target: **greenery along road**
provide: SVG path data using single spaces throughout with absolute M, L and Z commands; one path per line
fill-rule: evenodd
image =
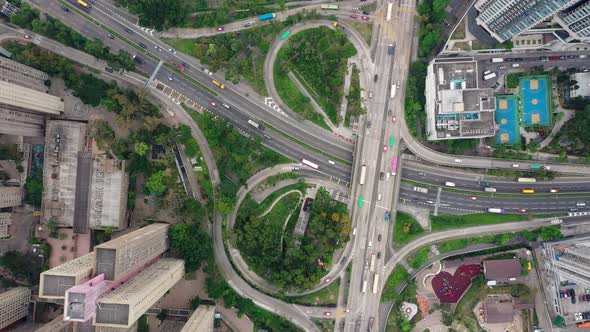
M 315 199 L 306 232 L 301 241 L 300 248 L 295 245 L 295 239 L 292 235 L 294 223 L 298 214 L 293 214 L 286 227 L 284 245 L 281 249 L 281 238 L 284 219 L 296 206 L 293 202 L 289 203 L 285 198 L 266 216 L 262 218 L 258 217 L 272 202 L 276 197 L 285 192 L 305 185 L 301 184 L 285 187 L 269 196 L 260 206 L 247 198 L 242 205 L 237 217 L 235 237 L 238 247 L 248 262 L 257 273 L 273 283 L 277 287 L 285 290 L 298 289 L 307 289 L 316 285 L 326 273 L 319 265 L 317 259 L 321 260 L 329 271 L 334 250 L 344 245 L 348 240 L 351 224 L 346 205 L 333 201 L 325 190 L 320 189 Z

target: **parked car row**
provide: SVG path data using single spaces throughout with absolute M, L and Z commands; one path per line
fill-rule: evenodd
M 577 321 L 590 320 L 590 312 L 578 312 L 580 313 L 575 313 L 574 316 L 575 321 Z
M 559 292 L 559 297 L 562 298 L 571 298 L 572 305 L 576 303 L 576 297 L 575 290 L 570 288 L 571 289 L 561 290 Z

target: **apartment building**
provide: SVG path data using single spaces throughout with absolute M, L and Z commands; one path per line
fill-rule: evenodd
M 29 312 L 29 303 L 31 299 L 31 290 L 25 287 L 16 287 L 0 294 L 0 330 L 1 330 L 21 319 L 27 316 Z
M 19 187 L 0 187 L 0 208 L 13 207 L 22 205 L 24 194 L 23 189 Z
M 92 277 L 95 265 L 95 252 L 90 253 L 74 259 L 44 272 L 40 274 L 39 297 L 57 299 L 64 299 L 66 290 L 91 278 Z

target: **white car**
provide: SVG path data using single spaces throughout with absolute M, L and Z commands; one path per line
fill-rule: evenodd
M 462 160 L 460 159 L 454 159 L 454 162 L 458 163 L 462 163 Z
M 169 47 L 168 51 L 173 54 L 176 54 L 176 51 L 174 49 L 170 48 Z
M 328 163 L 332 165 L 335 165 L 335 162 L 331 160 L 328 160 Z
M 519 164 L 513 164 L 512 167 L 515 168 L 519 168 Z
M 168 80 L 171 81 L 173 81 L 173 78 L 170 76 L 168 76 Z
M 228 104 L 224 103 L 222 104 L 224 108 L 229 109 L 230 109 L 230 106 Z
M 552 221 L 551 219 L 551 224 L 558 225 L 556 224 L 560 224 L 564 221 L 561 219 L 553 219 Z

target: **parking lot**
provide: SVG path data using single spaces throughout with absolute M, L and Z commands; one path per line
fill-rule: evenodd
M 576 322 L 590 320 L 590 289 L 579 285 L 566 285 L 559 287 L 559 297 L 557 300 L 561 308 L 562 314 L 566 319 L 570 319 Z M 584 319 L 577 313 L 585 313 L 588 318 Z

